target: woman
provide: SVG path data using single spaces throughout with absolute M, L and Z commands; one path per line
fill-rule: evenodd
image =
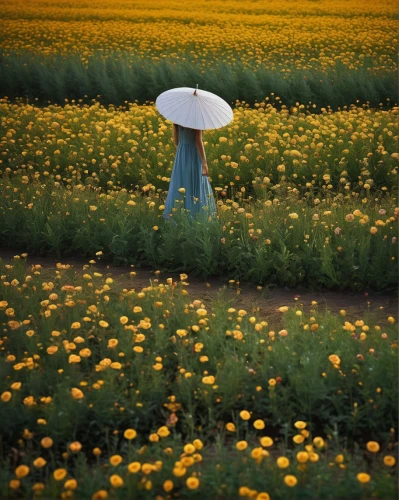
M 191 221 L 199 213 L 204 213 L 207 217 L 211 216 L 216 218 L 216 204 L 210 183 L 208 178 L 209 172 L 202 137 L 202 131 L 173 124 L 173 139 L 177 150 L 171 176 L 170 184 L 163 214 L 164 218 L 168 220 L 173 217 L 173 208 L 181 207 L 189 210 Z M 178 190 L 182 188 L 186 190 L 182 193 Z

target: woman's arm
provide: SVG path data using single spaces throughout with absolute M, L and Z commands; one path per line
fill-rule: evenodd
M 172 134 L 173 136 L 173 140 L 176 147 L 178 146 L 178 140 L 179 142 L 178 133 L 178 126 L 175 124 L 173 124 Z
M 205 152 L 203 143 L 202 138 L 202 130 L 196 130 L 196 144 L 201 160 L 203 166 L 206 165 L 207 167 L 207 162 Z

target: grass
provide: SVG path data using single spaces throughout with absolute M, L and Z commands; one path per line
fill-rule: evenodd
M 131 53 L 111 54 L 106 57 L 95 51 L 87 63 L 83 63 L 79 54 L 46 56 L 27 53 L 22 54 L 12 53 L 0 57 L 1 94 L 10 98 L 27 98 L 41 105 L 52 103 L 63 105 L 66 99 L 89 103 L 94 99 L 105 105 L 123 106 L 127 102 L 136 102 L 140 104 L 155 100 L 160 93 L 175 87 L 194 87 L 197 83 L 201 89 L 215 93 L 232 105 L 238 100 L 253 106 L 275 91 L 287 106 L 295 106 L 297 102 L 314 104 L 316 112 L 329 105 L 334 111 L 353 104 L 368 104 L 372 107 L 379 107 L 381 103 L 386 109 L 397 105 L 397 80 L 395 71 L 373 72 L 372 61 L 366 60 L 361 68 L 349 69 L 339 61 L 332 67 L 325 69 L 314 68 L 306 69 L 287 68 L 287 72 L 281 73 L 274 69 L 249 67 L 238 61 L 233 64 L 223 61 L 210 62 L 205 70 L 200 64 L 163 59 L 159 61 L 141 57 L 131 60 Z
M 163 219 L 162 199 L 119 191 L 99 192 L 88 188 L 76 187 L 69 190 L 36 181 L 26 185 L 16 179 L 3 182 L 1 187 L 0 210 L 0 241 L 3 246 L 8 246 L 35 254 L 66 255 L 78 255 L 94 258 L 99 251 L 108 260 L 117 264 L 149 265 L 156 269 L 190 272 L 201 277 L 226 275 L 240 281 L 247 281 L 260 285 L 304 285 L 308 287 L 381 291 L 395 289 L 397 285 L 397 223 L 398 209 L 390 197 L 386 196 L 376 201 L 369 196 L 366 203 L 355 198 L 348 200 L 326 198 L 315 207 L 295 198 L 253 201 L 242 205 L 233 202 L 220 205 L 217 219 L 209 220 L 205 209 L 193 222 L 183 207 L 183 194 L 173 216 L 177 226 Z

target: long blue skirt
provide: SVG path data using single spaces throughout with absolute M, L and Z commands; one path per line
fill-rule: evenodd
M 196 219 L 206 220 L 210 217 L 215 220 L 217 213 L 215 200 L 210 182 L 207 176 L 202 174 L 202 167 L 201 160 L 196 144 L 179 142 L 172 171 L 170 183 L 164 209 L 163 216 L 166 220 L 173 220 L 174 208 L 188 210 L 189 217 L 192 221 Z

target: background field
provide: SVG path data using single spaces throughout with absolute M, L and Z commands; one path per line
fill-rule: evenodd
M 300 1 L 284 0 L 275 4 L 230 1 L 224 2 L 201 0 L 190 5 L 162 0 L 151 4 L 126 1 L 64 2 L 30 1 L 1 2 L 2 11 L 0 43 L 0 76 L 3 94 L 12 97 L 27 96 L 45 104 L 49 101 L 63 104 L 65 99 L 81 99 L 88 102 L 99 95 L 104 104 L 122 105 L 127 101 L 141 103 L 154 100 L 160 93 L 172 87 L 195 86 L 214 92 L 232 104 L 238 99 L 253 104 L 278 89 L 278 94 L 287 106 L 311 101 L 318 109 L 329 104 L 333 109 L 358 102 L 388 107 L 397 104 L 397 5 L 393 0 L 372 2 L 348 1 Z

